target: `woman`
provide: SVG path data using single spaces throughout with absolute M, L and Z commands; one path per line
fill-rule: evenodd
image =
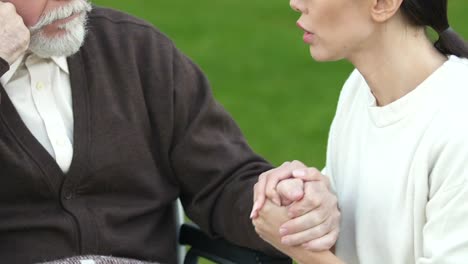
M 342 215 L 341 232 L 335 248 L 336 257 L 329 252 L 317 254 L 298 247 L 289 247 L 280 243 L 279 225 L 287 219 L 285 209 L 267 202 L 254 223 L 260 236 L 301 263 L 338 263 L 342 261 L 350 263 L 466 263 L 468 259 L 468 70 L 468 47 L 449 25 L 447 17 L 447 0 L 291 0 L 291 7 L 302 14 L 297 25 L 304 30 L 304 41 L 309 44 L 312 57 L 319 61 L 348 59 L 356 68 L 343 87 L 329 136 L 326 169 L 322 172 L 328 176 L 337 195 Z M 440 38 L 434 45 L 426 35 L 425 28 L 433 28 Z

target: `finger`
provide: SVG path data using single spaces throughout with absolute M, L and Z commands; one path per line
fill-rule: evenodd
M 299 201 L 293 204 L 288 208 L 289 214 L 291 218 L 303 215 L 315 209 L 320 207 L 325 206 L 330 210 L 337 204 L 337 199 L 335 195 L 328 189 L 323 181 L 311 181 L 304 183 L 304 197 Z
M 287 179 L 278 183 L 277 190 L 281 200 L 281 205 L 284 206 L 290 205 L 293 201 L 298 201 L 303 198 L 304 192 L 304 182 L 300 179 Z
M 302 162 L 296 161 L 294 161 L 290 163 L 280 167 L 269 175 L 265 190 L 266 196 L 267 197 L 272 200 L 275 204 L 280 205 L 281 203 L 280 197 L 277 192 L 276 189 L 277 186 L 280 181 L 292 177 L 292 174 L 291 174 L 293 170 L 302 168 L 306 168 L 306 167 Z
M 332 223 L 333 219 L 329 218 L 321 224 L 312 228 L 307 229 L 301 232 L 296 233 L 289 235 L 283 236 L 281 240 L 281 241 L 284 245 L 293 246 L 297 246 L 305 244 L 313 240 L 318 239 L 326 235 L 332 231 L 333 231 L 331 227 Z
M 258 215 L 257 214 L 257 209 L 258 205 L 256 205 L 257 195 L 258 184 L 257 182 L 254 186 L 253 190 L 254 190 L 253 198 L 253 202 L 252 209 L 250 215 L 250 219 L 254 220 Z
M 312 168 L 301 168 L 297 169 L 292 172 L 293 177 L 301 179 L 305 181 L 315 181 L 322 180 L 323 178 L 323 176 L 319 170 L 315 168 L 311 167 Z
M 322 178 L 326 185 L 329 190 L 333 189 L 331 187 L 331 182 L 328 176 L 322 174 L 323 177 Z
M 250 218 L 253 219 L 258 217 L 258 212 L 262 207 L 265 201 L 265 193 L 266 177 L 269 172 L 265 172 L 260 175 L 258 181 L 254 186 L 254 202 L 251 214 L 250 213 Z
M 326 221 L 334 211 L 330 213 L 330 210 L 325 210 L 321 206 L 315 210 L 313 210 L 301 216 L 292 219 L 286 222 L 280 226 L 280 233 L 282 236 L 289 235 L 301 232 L 318 226 Z
M 322 237 L 305 243 L 301 245 L 306 249 L 312 251 L 317 251 L 315 252 L 329 250 L 335 245 L 339 235 L 339 229 L 336 229 Z
M 250 216 L 251 220 L 258 217 L 258 212 L 263 206 L 265 202 L 266 198 L 265 190 L 268 177 L 269 174 L 278 169 L 279 168 L 275 168 L 275 169 L 270 170 L 263 173 L 259 176 L 259 180 L 258 181 L 254 186 L 254 203 Z M 285 162 L 279 167 L 287 166 L 290 162 Z
M 288 215 L 292 218 L 304 215 L 314 210 L 316 210 L 322 206 L 322 205 L 328 201 L 325 199 L 333 199 L 330 194 L 322 191 L 322 188 L 325 188 L 323 183 L 319 182 L 306 182 L 304 185 L 304 195 L 302 199 L 296 202 L 289 206 L 288 211 Z

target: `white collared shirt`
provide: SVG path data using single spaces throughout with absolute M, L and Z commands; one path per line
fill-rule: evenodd
M 20 116 L 27 127 L 34 136 L 56 161 L 63 172 L 68 172 L 73 155 L 73 114 L 71 92 L 71 87 L 69 75 L 68 65 L 65 57 L 53 57 L 50 59 L 44 59 L 32 54 L 23 55 L 12 64 L 9 71 L 4 74 L 0 79 L 1 84 L 2 84 Z

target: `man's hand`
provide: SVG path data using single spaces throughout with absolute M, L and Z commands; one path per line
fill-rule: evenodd
M 331 192 L 328 178 L 323 175 L 316 168 L 308 168 L 300 162 L 296 161 L 292 162 L 287 162 L 277 168 L 264 173 L 260 176 L 259 181 L 255 186 L 254 191 L 254 204 L 251 217 L 255 220 L 267 199 L 270 199 L 276 206 L 288 206 L 288 215 L 290 220 L 282 224 L 278 232 L 282 235 L 281 242 L 286 245 L 294 246 L 301 245 L 309 250 L 318 251 L 330 249 L 335 243 L 337 239 L 339 231 L 340 213 L 338 209 L 336 196 Z
M 16 9 L 14 5 L 8 2 L 0 2 L 0 57 L 6 61 L 11 65 L 24 51 L 26 51 L 29 45 L 30 38 L 30 34 L 29 30 L 24 23 L 22 17 L 17 14 Z
M 287 179 L 292 178 L 292 171 L 299 169 L 305 169 L 307 168 L 302 162 L 296 161 L 291 162 L 285 162 L 279 167 L 268 171 L 261 174 L 258 181 L 254 187 L 254 203 L 251 215 L 251 218 L 255 218 L 258 216 L 258 212 L 263 206 L 267 198 L 277 205 L 282 205 L 282 197 L 276 190 L 278 184 L 283 180 Z M 294 188 L 294 191 L 289 191 L 284 194 L 291 194 L 291 197 L 287 197 L 287 200 L 293 201 L 302 199 L 303 191 L 299 188 Z

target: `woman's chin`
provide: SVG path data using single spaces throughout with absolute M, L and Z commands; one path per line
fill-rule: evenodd
M 310 46 L 310 54 L 313 59 L 318 62 L 322 62 L 337 61 L 342 59 L 341 57 L 337 56 L 335 55 L 337 54 L 331 54 L 328 52 L 326 52 L 317 48 L 317 47 Z

